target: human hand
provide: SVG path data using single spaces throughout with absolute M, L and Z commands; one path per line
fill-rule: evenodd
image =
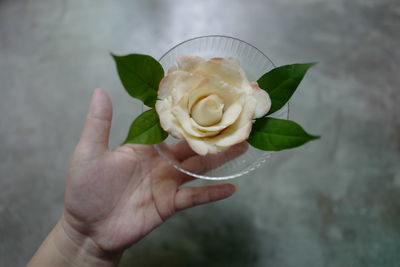
M 161 224 L 176 212 L 191 207 L 225 198 L 233 194 L 235 187 L 230 184 L 222 184 L 199 187 L 179 187 L 183 184 L 193 179 L 171 167 L 161 158 L 152 146 L 126 144 L 110 152 L 108 144 L 112 115 L 111 101 L 105 92 L 97 89 L 93 94 L 82 135 L 73 155 L 66 188 L 64 214 L 59 224 L 70 240 L 79 245 L 83 243 L 92 248 L 86 249 L 106 258 L 118 259 L 123 250 L 137 241 Z M 194 153 L 184 141 L 172 147 L 163 144 L 174 157 L 185 168 L 197 173 L 206 172 L 210 166 L 216 167 L 246 151 L 247 147 L 246 143 L 239 144 L 226 151 L 223 156 L 212 155 L 201 157 Z

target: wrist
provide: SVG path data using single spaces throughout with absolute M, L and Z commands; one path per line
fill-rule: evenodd
M 112 253 L 103 251 L 91 238 L 80 233 L 71 227 L 62 217 L 53 230 L 51 236 L 54 246 L 61 256 L 69 265 L 76 266 L 98 266 L 100 267 L 117 266 L 119 260 L 122 255 L 122 252 L 118 252 Z

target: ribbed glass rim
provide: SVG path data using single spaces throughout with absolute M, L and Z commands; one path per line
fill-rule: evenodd
M 196 40 L 196 39 L 211 38 L 218 38 L 216 37 L 231 39 L 244 43 L 249 46 L 253 48 L 263 55 L 266 59 L 267 58 L 270 63 L 275 67 L 277 67 L 276 66 L 270 58 L 264 53 L 259 49 L 253 45 L 241 39 L 235 37 L 223 35 L 203 35 L 205 36 L 200 36 L 188 39 L 177 44 L 164 53 L 159 59 L 158 61 L 164 60 L 162 59 L 173 50 L 178 47 L 185 43 Z

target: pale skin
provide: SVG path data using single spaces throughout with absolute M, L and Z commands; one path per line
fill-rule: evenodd
M 112 107 L 110 99 L 104 91 L 97 88 L 93 94 L 80 140 L 73 154 L 69 171 L 65 196 L 64 212 L 56 225 L 43 242 L 28 264 L 29 267 L 40 266 L 117 266 L 124 251 L 161 224 L 178 211 L 230 197 L 235 191 L 233 184 L 222 184 L 198 187 L 181 187 L 193 179 L 169 166 L 152 146 L 126 144 L 113 150 L 109 149 L 108 144 L 112 118 Z M 201 157 L 194 153 L 184 141 L 172 147 L 164 146 L 181 166 L 196 173 L 203 173 L 208 170 L 206 166 L 217 166 L 245 152 L 248 147 L 245 143 L 239 144 L 224 152 L 223 156 L 215 157 L 211 156 Z

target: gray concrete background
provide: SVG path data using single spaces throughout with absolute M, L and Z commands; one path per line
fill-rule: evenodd
M 127 97 L 120 84 L 109 51 L 122 54 L 136 52 L 159 56 L 173 45 L 191 37 L 212 34 L 232 35 L 252 43 L 266 53 L 278 65 L 297 62 L 320 61 L 319 65 L 311 71 L 294 97 L 290 117 L 313 133 L 322 135 L 322 139 L 298 149 L 275 154 L 268 163 L 250 175 L 234 180 L 240 190 L 231 199 L 180 213 L 126 252 L 120 266 L 399 266 L 400 256 L 400 2 L 396 0 L 341 0 L 195 1 L 173 0 L 162 1 L 52 0 L 0 0 L 0 266 L 24 266 L 62 212 L 64 184 L 70 155 L 78 139 L 91 92 L 96 87 L 104 87 L 111 96 L 114 106 L 114 117 L 111 140 L 114 147 L 123 139 L 131 121 L 139 112 L 139 103 Z

